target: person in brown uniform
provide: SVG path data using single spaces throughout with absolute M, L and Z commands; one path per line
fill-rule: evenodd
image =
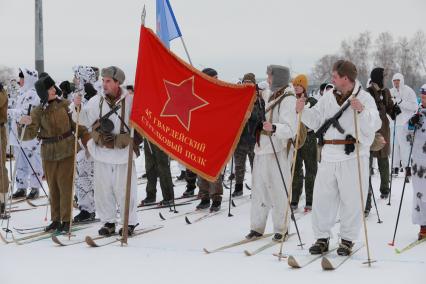
M 371 182 L 371 173 L 373 162 L 373 158 L 377 158 L 378 165 L 380 176 L 380 197 L 385 200 L 388 196 L 390 191 L 389 174 L 390 171 L 389 160 L 391 146 L 390 137 L 390 129 L 389 120 L 387 116 L 388 114 L 394 121 L 398 115 L 402 112 L 398 105 L 393 102 L 389 89 L 384 87 L 384 80 L 385 76 L 384 72 L 384 68 L 379 67 L 373 69 L 370 74 L 371 82 L 367 89 L 375 101 L 382 123 L 381 127 L 377 132 L 381 134 L 386 142 L 386 143 L 382 149 L 378 151 L 370 151 L 370 177 L 369 190 L 364 214 L 368 217 L 371 207 L 371 198 L 373 189 Z
M 51 207 L 51 224 L 44 229 L 48 232 L 58 231 L 61 232 L 68 232 L 70 227 L 72 190 L 73 182 L 73 168 L 75 160 L 74 139 L 75 124 L 72 120 L 69 113 L 69 101 L 58 98 L 56 92 L 55 83 L 51 77 L 47 76 L 39 79 L 35 84 L 36 91 L 40 99 L 41 104 L 32 110 L 31 116 L 25 116 L 21 118 L 20 123 L 27 125 L 24 136 L 24 140 L 29 140 L 37 137 L 42 140 L 41 152 L 43 167 L 49 188 Z M 85 137 L 89 134 L 85 127 L 80 126 L 78 133 L 80 138 Z
M 8 172 L 6 168 L 6 153 L 7 139 L 6 132 L 5 123 L 7 123 L 7 118 L 8 98 L 7 94 L 3 88 L 3 86 L 0 82 L 0 143 L 1 147 L 0 158 L 0 215 L 3 215 L 5 211 L 5 206 L 7 197 L 8 187 L 9 187 Z

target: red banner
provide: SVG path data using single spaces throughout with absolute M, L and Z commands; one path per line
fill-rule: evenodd
M 183 164 L 194 172 L 211 181 L 216 180 L 230 158 L 237 144 L 245 123 L 249 116 L 255 99 L 255 87 L 251 85 L 238 85 L 226 83 L 210 77 L 192 67 L 165 48 L 156 35 L 149 29 L 141 26 L 138 61 L 135 82 L 135 91 L 131 117 L 132 125 L 143 135 L 169 155 Z

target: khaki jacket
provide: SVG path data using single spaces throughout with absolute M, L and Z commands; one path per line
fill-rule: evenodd
M 34 139 L 35 137 L 44 138 L 50 138 L 57 137 L 69 132 L 70 130 L 75 131 L 75 124 L 72 120 L 69 113 L 69 101 L 65 100 L 57 99 L 56 100 L 49 102 L 46 107 L 39 106 L 32 110 L 31 114 L 32 122 L 25 130 L 24 140 Z M 74 143 L 75 137 L 72 135 L 59 141 L 51 143 L 42 143 L 41 148 L 41 156 L 43 160 L 50 161 L 58 161 L 74 155 Z M 84 138 L 88 136 L 87 128 L 83 126 L 79 126 L 79 138 Z

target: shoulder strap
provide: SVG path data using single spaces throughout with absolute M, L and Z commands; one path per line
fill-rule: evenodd
M 100 97 L 99 107 L 100 111 L 99 114 L 99 118 L 103 117 L 102 116 L 102 110 L 104 99 L 101 95 Z

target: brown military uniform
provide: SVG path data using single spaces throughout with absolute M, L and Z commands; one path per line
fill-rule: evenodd
M 49 188 L 51 207 L 51 220 L 56 221 L 69 222 L 71 215 L 71 204 L 73 180 L 74 150 L 74 136 L 75 124 L 72 120 L 68 112 L 69 101 L 57 99 L 49 102 L 45 107 L 37 106 L 31 113 L 32 123 L 27 126 L 23 140 L 30 140 L 36 137 L 42 140 L 41 151 L 43 166 Z M 88 133 L 86 127 L 79 126 L 79 138 L 87 137 Z
M 7 122 L 7 117 L 8 97 L 6 92 L 3 89 L 0 93 L 0 136 L 1 145 L 0 168 L 0 193 L 8 193 L 9 182 L 8 177 L 8 172 L 6 168 L 6 152 L 7 142 L 6 129 L 5 125 Z M 1 199 L 0 203 L 4 203 Z
M 391 96 L 389 89 L 385 88 L 385 89 L 378 90 L 371 85 L 367 90 L 375 100 L 379 113 L 382 122 L 382 126 L 378 131 L 384 138 L 387 143 L 385 145 L 380 151 L 373 152 L 373 156 L 377 158 L 388 158 L 390 153 L 390 130 L 389 121 L 386 114 L 388 114 L 392 117 L 394 114 L 393 107 L 394 109 L 394 103 Z

